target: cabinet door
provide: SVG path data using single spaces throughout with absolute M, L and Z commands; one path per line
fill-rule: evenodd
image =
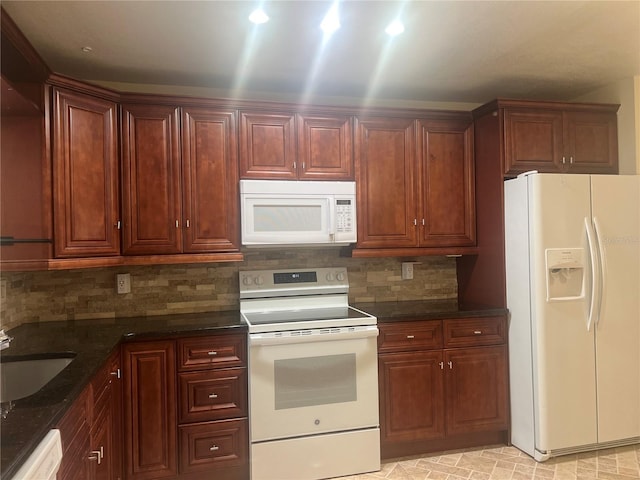
M 56 478 L 60 480 L 83 480 L 91 478 L 97 461 L 97 456 L 91 454 L 90 448 L 89 415 L 89 389 L 85 389 L 75 401 L 56 426 L 60 431 L 63 458 Z
M 128 343 L 123 346 L 124 413 L 124 435 L 126 475 L 129 480 L 141 480 L 165 478 L 173 478 L 177 473 L 176 416 L 176 360 L 174 343 L 169 341 Z
M 504 429 L 508 428 L 507 383 L 507 370 L 506 347 L 501 346 L 449 350 L 445 350 L 444 356 L 446 376 L 445 385 L 446 422 L 448 435 L 463 433 Z
M 120 251 L 118 192 L 117 107 L 116 103 L 65 90 L 54 89 L 53 154 L 55 257 L 81 257 L 111 255 L 118 255 Z
M 203 108 L 185 108 L 182 112 L 182 150 L 184 198 L 183 212 L 184 252 L 207 252 L 239 250 L 239 233 L 238 184 L 235 115 L 234 111 L 219 111 Z
M 352 117 L 345 116 L 299 115 L 297 120 L 298 128 L 298 174 L 300 179 L 317 180 L 353 180 Z
M 120 351 L 116 350 L 109 358 L 105 364 L 92 379 L 91 386 L 93 393 L 93 401 L 91 429 L 91 448 L 93 457 L 99 452 L 100 457 L 93 465 L 95 479 L 116 480 L 122 478 L 122 400 Z
M 565 162 L 568 162 L 568 168 L 571 173 L 618 173 L 617 132 L 617 117 L 615 113 L 575 112 L 565 112 L 564 117 Z
M 417 177 L 415 169 L 415 128 L 413 120 L 407 119 L 361 118 L 356 120 L 356 130 L 355 151 L 358 215 L 358 247 L 366 248 L 401 247 L 417 246 L 417 207 L 416 203 Z
M 504 174 L 514 176 L 525 171 L 534 170 L 551 173 L 562 171 L 563 146 L 562 127 L 563 120 L 561 111 L 552 111 L 532 109 L 504 109 Z
M 179 123 L 178 108 L 162 106 L 136 105 L 122 105 L 123 195 L 124 241 L 123 254 L 153 254 L 180 253 L 182 249 L 182 236 L 180 227 L 181 211 L 181 193 L 179 140 L 178 129 Z
M 420 245 L 425 247 L 434 246 L 467 246 L 475 244 L 475 181 L 473 157 L 473 127 L 467 122 L 451 122 L 419 121 L 418 148 L 418 157 L 421 169 L 421 184 L 420 189 L 422 218 L 420 219 L 421 227 Z
M 432 352 L 419 352 L 379 355 L 380 422 L 383 456 L 385 444 L 396 442 L 413 442 L 426 439 L 439 438 L 444 435 L 443 374 L 441 366 L 442 354 L 439 350 Z
M 111 458 L 113 450 L 119 447 L 119 443 L 114 443 L 114 433 L 113 428 L 114 424 L 111 410 L 104 410 L 99 417 L 95 418 L 96 423 L 92 429 L 91 436 L 91 454 L 98 457 L 93 463 L 92 468 L 93 470 L 91 478 L 97 480 L 115 480 L 120 477 L 115 471 Z
M 260 114 L 256 113 L 242 112 L 240 122 L 240 177 L 250 179 L 297 179 L 296 169 L 295 118 L 294 114 L 286 113 Z

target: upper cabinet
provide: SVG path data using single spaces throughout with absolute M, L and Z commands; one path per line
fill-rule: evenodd
M 418 245 L 417 208 L 416 192 L 418 188 L 417 167 L 415 159 L 415 125 L 413 119 L 398 119 L 378 117 L 356 119 L 356 131 L 355 148 L 358 216 L 358 248 L 413 247 Z
M 473 155 L 473 128 L 468 120 L 454 121 L 438 121 L 420 120 L 418 123 L 417 152 L 420 170 L 421 220 L 422 224 L 420 242 L 421 246 L 445 247 L 454 246 L 475 246 L 476 219 L 475 214 L 475 177 Z
M 617 105 L 576 104 L 552 102 L 497 100 L 474 111 L 476 118 L 486 115 L 498 115 L 501 125 L 500 138 L 496 139 L 503 147 L 503 172 L 506 177 L 511 177 L 530 170 L 549 173 L 618 173 L 617 134 Z
M 123 159 L 122 163 L 124 254 L 133 255 L 226 252 L 239 250 L 237 161 L 235 137 L 235 111 L 205 107 L 181 107 L 163 105 L 125 104 L 122 108 L 122 127 Z
M 475 244 L 475 182 L 473 160 L 473 129 L 469 117 L 426 119 L 367 117 L 359 117 L 356 121 L 355 150 L 358 205 L 358 243 L 353 256 L 374 256 L 385 253 L 402 255 L 458 253 Z
M 120 255 L 118 180 L 117 104 L 113 101 L 54 87 L 53 92 L 53 202 L 55 245 L 55 256 L 59 258 Z
M 352 117 L 348 115 L 316 113 L 295 114 L 291 112 L 255 112 L 243 111 L 240 115 L 240 177 L 248 179 L 317 180 L 353 180 Z
M 124 243 L 123 254 L 158 254 L 182 252 L 182 231 L 183 223 L 181 207 L 182 195 L 182 183 L 180 177 L 179 108 L 171 106 L 139 105 L 126 105 L 122 106 L 123 195 Z

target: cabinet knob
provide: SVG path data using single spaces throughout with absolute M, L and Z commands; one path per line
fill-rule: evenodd
M 216 445 L 212 445 L 209 449 L 211 452 L 219 450 L 219 447 Z
M 207 355 L 208 354 L 210 356 L 215 356 L 219 353 L 216 351 L 208 351 Z
M 212 393 L 208 395 L 208 398 L 211 399 L 217 399 L 218 397 L 218 395 L 214 393 Z
M 480 330 L 474 330 L 474 335 L 481 335 L 482 333 L 482 331 Z
M 405 338 L 409 339 L 413 339 L 416 337 L 413 335 L 407 335 L 407 337 Z

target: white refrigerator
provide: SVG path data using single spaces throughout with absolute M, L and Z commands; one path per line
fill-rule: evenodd
M 636 443 L 640 443 L 640 176 L 539 174 L 533 172 L 505 182 L 505 245 L 507 284 L 507 305 L 510 312 L 509 343 L 511 422 L 511 440 L 514 445 L 539 461 L 565 454 Z

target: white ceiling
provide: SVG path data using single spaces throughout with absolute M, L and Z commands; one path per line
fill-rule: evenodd
M 53 71 L 88 81 L 188 86 L 212 88 L 240 98 L 247 91 L 294 96 L 302 101 L 320 97 L 342 97 L 421 101 L 482 103 L 497 97 L 570 100 L 615 81 L 640 75 L 640 1 L 340 1 L 341 27 L 323 46 L 322 32 L 318 27 L 331 2 L 323 1 L 262 1 L 271 21 L 256 28 L 246 20 L 257 1 L 2 1 L 2 6 Z M 396 16 L 404 20 L 406 32 L 390 41 L 384 31 L 385 26 Z M 91 46 L 92 53 L 83 53 L 83 46 Z

